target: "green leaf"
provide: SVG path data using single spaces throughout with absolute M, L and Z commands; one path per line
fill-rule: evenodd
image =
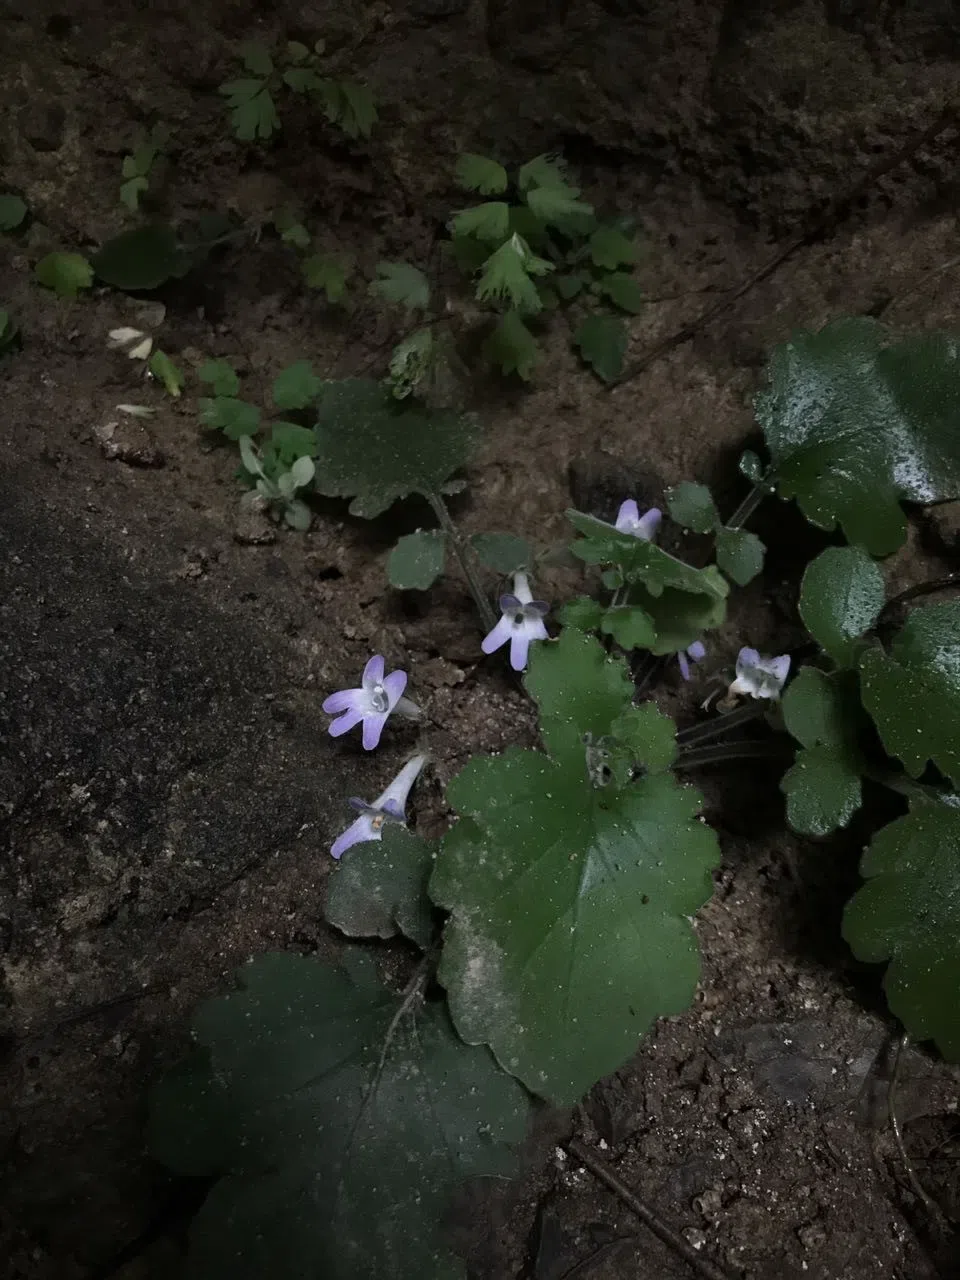
M 912 776 L 919 777 L 929 760 L 956 783 L 960 780 L 960 602 L 947 602 L 914 609 L 891 645 L 889 655 L 876 645 L 860 657 L 862 703 L 874 720 L 886 750 L 899 758 Z
M 744 450 L 738 461 L 738 469 L 753 485 L 758 485 L 763 481 L 766 470 L 758 455 L 750 450 Z
M 812 636 L 839 666 L 850 666 L 856 662 L 860 638 L 873 626 L 884 604 L 885 591 L 882 573 L 872 558 L 859 547 L 827 548 L 807 566 L 802 579 L 799 606 L 800 615 Z
M 517 310 L 511 309 L 499 317 L 496 325 L 486 340 L 483 349 L 485 357 L 505 375 L 516 372 L 523 381 L 529 381 L 533 376 L 540 354 L 536 341 Z
M 296 93 L 300 94 L 308 92 L 315 92 L 321 90 L 323 83 L 322 79 L 314 69 L 309 67 L 293 67 L 285 70 L 282 77 L 284 83 Z
M 274 381 L 272 388 L 272 399 L 277 408 L 282 410 L 301 409 L 312 403 L 318 395 L 323 385 L 323 380 L 314 373 L 311 363 L 307 360 L 299 360 L 285 368 Z
M 553 269 L 552 265 L 532 254 L 526 241 L 516 233 L 487 258 L 476 287 L 477 300 L 495 300 L 508 303 L 518 310 L 531 314 L 539 313 L 543 305 L 536 285 L 529 275 L 541 275 Z
M 603 276 L 599 283 L 601 292 L 617 306 L 630 313 L 636 314 L 642 311 L 646 303 L 646 298 L 639 284 L 631 275 L 620 271 Z
M 202 425 L 208 429 L 220 431 L 233 441 L 238 441 L 241 437 L 254 435 L 259 427 L 260 413 L 256 406 L 232 397 L 218 396 L 213 399 L 200 399 L 201 412 L 200 417 Z
M 62 298 L 76 298 L 80 290 L 90 288 L 93 282 L 94 272 L 86 258 L 79 254 L 66 252 L 52 252 L 40 260 L 36 265 L 34 273 L 40 284 L 55 291 Z
M 448 799 L 462 816 L 444 838 L 429 889 L 435 901 L 450 912 L 438 977 L 446 988 L 455 1025 L 464 1040 L 489 1043 L 500 1062 L 532 1090 L 559 1105 L 572 1105 L 597 1081 L 634 1055 L 638 1039 L 658 1016 L 681 1011 L 691 1001 L 700 971 L 696 940 L 688 919 L 712 894 L 711 870 L 719 860 L 714 833 L 695 819 L 701 799 L 693 790 L 679 787 L 670 774 L 651 774 L 626 787 L 591 785 L 584 736 L 605 737 L 629 706 L 633 688 L 622 662 L 609 660 L 598 642 L 568 628 L 555 645 L 537 645 L 526 685 L 541 703 L 544 737 L 553 756 L 512 747 L 497 757 L 475 757 L 448 787 Z
M 12 350 L 19 340 L 20 336 L 19 326 L 7 310 L 0 308 L 0 355 Z
M 572 545 L 572 552 L 585 563 L 617 565 L 627 583 L 644 585 L 656 596 L 669 586 L 688 592 L 706 595 L 712 599 L 725 599 L 730 589 L 714 568 L 696 569 L 672 556 L 653 542 L 618 531 L 614 526 L 584 513 L 568 509 L 566 518 L 583 537 Z
M 220 93 L 228 97 L 229 117 L 236 136 L 240 141 L 268 140 L 281 125 L 272 96 L 262 80 L 239 80 L 220 86 Z
M 432 411 L 402 408 L 378 382 L 367 379 L 349 379 L 326 384 L 319 399 L 317 428 L 318 464 L 317 491 L 327 496 L 353 496 L 350 513 L 370 519 L 386 510 L 394 501 L 413 493 L 434 494 L 466 460 L 478 433 L 474 419 L 453 410 Z
M 471 536 L 469 540 L 475 553 L 482 564 L 500 574 L 509 575 L 517 571 L 530 568 L 533 562 L 533 550 L 526 540 L 515 535 L 502 533 L 479 533 Z
M 264 468 L 268 474 L 277 469 L 288 469 L 300 458 L 312 458 L 316 449 L 316 437 L 313 430 L 294 423 L 280 421 L 272 424 L 270 441 L 264 451 Z
M 408 311 L 427 310 L 430 300 L 430 284 L 423 272 L 413 265 L 403 262 L 379 262 L 376 268 L 378 278 L 370 284 L 370 292 L 383 298 L 390 303 L 404 306 Z
M 719 569 L 740 586 L 744 586 L 751 581 L 762 571 L 764 563 L 765 545 L 754 533 L 741 529 L 724 528 L 717 530 L 716 541 L 716 559 Z
M 656 595 L 640 583 L 630 588 L 630 600 L 645 611 L 652 620 L 656 633 L 656 641 L 648 647 L 653 654 L 663 656 L 677 653 L 702 637 L 704 632 L 721 626 L 726 618 L 727 599 L 722 595 L 713 596 L 668 587 Z M 726 582 L 715 568 L 711 566 L 703 571 L 716 586 L 728 587 Z
M 686 529 L 699 533 L 709 533 L 716 529 L 721 522 L 710 491 L 706 486 L 690 482 L 683 482 L 666 490 L 665 497 L 671 518 Z
M 473 153 L 466 153 L 458 156 L 455 173 L 455 182 L 462 188 L 483 195 L 499 194 L 506 191 L 508 184 L 508 177 L 506 169 L 496 161 Z
M 574 337 L 574 342 L 584 360 L 604 382 L 614 383 L 623 371 L 624 357 L 628 343 L 628 331 L 623 321 L 616 317 L 602 314 L 593 314 L 586 317 L 578 327 Z
M 828 531 L 840 523 L 848 540 L 881 557 L 903 544 L 906 526 L 900 500 L 926 503 L 960 497 L 960 433 L 956 429 L 956 407 L 960 399 L 960 349 L 954 336 L 930 332 L 884 348 L 882 328 L 869 318 L 836 320 L 817 333 L 803 332 L 775 350 L 767 370 L 767 388 L 757 397 L 756 408 L 777 473 L 781 496 L 796 498 L 808 521 Z
M 654 621 L 644 610 L 634 605 L 624 605 L 609 608 L 604 614 L 600 628 L 603 633 L 611 636 L 627 652 L 637 648 L 649 649 L 656 644 L 657 637 Z
M 236 396 L 240 388 L 240 381 L 233 367 L 226 360 L 211 360 L 206 362 L 199 368 L 198 375 L 201 381 L 209 384 L 215 396 L 224 396 L 229 397 Z
M 498 1070 L 486 1050 L 466 1047 L 455 1034 L 442 1004 L 399 999 L 379 985 L 373 961 L 353 950 L 340 967 L 292 954 L 267 954 L 240 971 L 241 990 L 204 1004 L 194 1022 L 200 1052 L 153 1090 L 149 1131 L 152 1154 L 177 1173 L 220 1177 L 191 1224 L 187 1276 L 209 1280 L 301 1280 L 306 1276 L 335 1280 L 463 1280 L 465 1268 L 446 1248 L 440 1222 L 460 1181 L 478 1176 L 508 1176 L 515 1167 L 514 1145 L 523 1137 L 529 1104 L 517 1082 Z
M 26 217 L 28 210 L 26 203 L 18 196 L 8 193 L 0 195 L 0 231 L 5 232 L 11 231 L 19 227 Z
M 149 186 L 148 178 L 141 176 L 135 176 L 122 183 L 120 189 L 120 200 L 131 212 L 136 213 L 139 209 L 140 195 L 147 190 Z
M 863 721 L 856 678 L 843 671 L 830 675 L 806 665 L 785 690 L 782 705 L 787 730 L 803 745 L 794 764 L 785 774 L 780 785 L 787 798 L 787 820 L 791 828 L 800 834 L 823 836 L 847 824 L 862 802 L 861 774 L 865 766 L 857 743 L 858 727 Z
M 312 238 L 308 230 L 295 215 L 290 214 L 286 216 L 278 216 L 274 221 L 274 225 L 279 233 L 282 242 L 291 244 L 296 248 L 305 251 L 311 244 Z
M 590 279 L 584 273 L 579 272 L 565 275 L 558 275 L 554 277 L 553 284 L 560 298 L 565 301 L 571 301 L 579 295 Z
M 636 763 L 649 771 L 660 772 L 670 768 L 678 754 L 675 725 L 672 719 L 660 712 L 654 703 L 647 702 L 637 706 L 629 706 L 611 725 L 611 735 L 629 752 Z
M 447 541 L 445 533 L 441 529 L 417 532 L 400 538 L 390 554 L 387 566 L 387 577 L 392 586 L 402 590 L 427 590 L 442 575 L 445 561 Z
M 346 292 L 347 281 L 352 269 L 352 262 L 345 256 L 325 253 L 318 253 L 302 260 L 301 268 L 305 282 L 309 288 L 323 289 L 330 303 L 337 303 L 342 300 Z
M 528 206 L 535 216 L 547 226 L 557 226 L 563 228 L 569 218 L 593 217 L 593 205 L 575 199 L 579 192 L 578 188 L 554 186 L 532 187 L 526 191 L 526 199 Z
M 594 231 L 589 240 L 590 256 L 595 266 L 601 269 L 615 271 L 621 266 L 634 265 L 639 261 L 640 254 L 636 244 L 615 227 L 601 226 Z
M 341 102 L 337 121 L 345 133 L 352 138 L 369 137 L 378 118 L 374 95 L 368 87 L 352 81 L 337 81 Z
M 251 40 L 243 43 L 240 47 L 239 54 L 247 70 L 258 76 L 268 77 L 273 71 L 274 67 L 273 60 L 267 48 L 258 41 Z
M 566 163 L 558 156 L 545 153 L 536 157 L 522 166 L 518 174 L 518 187 L 524 193 L 533 187 L 567 189 Z
M 370 937 L 389 938 L 402 934 L 424 949 L 430 946 L 434 933 L 433 910 L 426 890 L 435 859 L 435 844 L 413 835 L 400 825 L 386 823 L 380 841 L 371 841 L 347 849 L 329 881 L 325 912 L 328 922 L 350 937 Z
M 143 226 L 126 231 L 106 242 L 92 260 L 92 266 L 97 276 L 107 284 L 125 291 L 149 290 L 157 287 L 179 273 L 182 257 L 176 235 L 171 227 L 161 224 Z
M 481 205 L 465 209 L 457 213 L 449 222 L 449 229 L 455 237 L 471 237 L 499 244 L 510 234 L 509 215 L 509 206 L 503 202 L 487 202 Z
M 910 812 L 879 831 L 864 854 L 860 869 L 867 882 L 846 906 L 842 933 L 859 960 L 874 963 L 889 962 L 884 981 L 888 1005 L 915 1041 L 934 1040 L 945 1059 L 960 1061 L 960 885 L 960 811 L 952 805 L 923 802 L 912 804 Z
M 582 631 L 595 631 L 599 629 L 606 611 L 600 603 L 588 597 L 579 597 L 565 603 L 558 612 L 559 619 L 562 624 Z
M 291 62 L 298 64 L 303 62 L 310 57 L 310 50 L 308 46 L 299 41 L 293 40 L 287 42 L 286 49 L 287 55 Z
M 168 394 L 174 398 L 180 398 L 185 380 L 182 372 L 168 355 L 160 349 L 155 349 L 148 363 L 148 369 L 150 373 L 161 381 Z

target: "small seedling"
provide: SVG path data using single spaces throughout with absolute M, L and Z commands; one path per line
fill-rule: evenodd
M 152 171 L 165 150 L 170 138 L 169 130 L 162 124 L 156 124 L 146 137 L 137 142 L 130 153 L 123 158 L 121 171 L 123 179 L 120 189 L 120 201 L 133 213 L 138 212 L 141 198 L 149 188 Z
M 0 232 L 8 232 L 13 231 L 20 227 L 25 220 L 28 210 L 26 203 L 17 195 L 10 193 L 0 194 Z
M 306 503 L 296 496 L 298 491 L 308 488 L 314 479 L 315 465 L 309 456 L 300 456 L 287 469 L 275 468 L 272 475 L 268 475 L 264 462 L 251 437 L 245 434 L 239 441 L 241 460 L 246 471 L 255 481 L 255 487 L 243 500 L 261 505 L 294 530 L 305 532 L 312 522 L 312 514 Z
M 321 106 L 328 120 L 352 138 L 368 137 L 378 117 L 371 90 L 355 82 L 336 79 L 322 73 L 323 41 L 316 42 L 312 49 L 300 42 L 290 40 L 276 57 L 261 42 L 249 41 L 241 47 L 240 56 L 248 76 L 221 84 L 219 91 L 227 100 L 231 124 L 237 138 L 242 141 L 269 140 L 281 125 L 274 98 L 284 88 L 298 95 L 307 95 Z
M 94 270 L 91 264 L 82 254 L 58 251 L 48 254 L 37 263 L 34 272 L 36 278 L 41 285 L 52 290 L 62 298 L 76 299 L 80 291 L 91 287 L 94 279 Z

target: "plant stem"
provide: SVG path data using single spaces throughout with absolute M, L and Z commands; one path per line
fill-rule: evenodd
M 459 562 L 479 612 L 485 630 L 490 631 L 495 627 L 497 620 L 489 600 L 485 594 L 472 566 L 467 545 L 453 522 L 446 505 L 438 494 L 431 492 L 425 495 L 450 543 Z
M 764 716 L 764 709 L 758 702 L 754 701 L 733 711 L 718 716 L 680 731 L 676 736 L 677 742 L 683 747 L 704 742 L 723 735 L 727 731 Z
M 687 770 L 744 758 L 769 758 L 781 753 L 782 747 L 776 739 L 766 741 L 745 741 L 722 744 L 681 752 L 674 766 L 675 770 Z
M 726 521 L 724 527 L 733 530 L 740 529 L 765 498 L 770 495 L 770 487 L 772 482 L 769 473 L 762 483 L 755 483 L 728 521 Z

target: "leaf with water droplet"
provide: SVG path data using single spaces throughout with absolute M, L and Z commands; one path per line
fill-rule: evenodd
M 804 622 L 813 637 L 840 667 L 854 665 L 860 648 L 859 639 L 873 626 L 883 606 L 885 595 L 883 576 L 875 561 L 861 547 L 828 547 L 807 566 L 801 584 L 799 611 Z
M 846 906 L 842 933 L 858 959 L 872 963 L 889 962 L 883 982 L 889 1006 L 914 1041 L 933 1040 L 946 1059 L 960 1062 L 960 871 L 960 808 L 952 804 L 922 801 L 912 804 L 910 812 L 879 831 L 863 855 L 861 873 L 867 881 Z
M 755 402 L 782 496 L 796 499 L 809 522 L 831 531 L 839 522 L 848 540 L 875 555 L 887 555 L 902 544 L 907 530 L 901 500 L 924 503 L 960 497 L 960 433 L 956 427 L 960 390 L 960 341 L 945 333 L 920 334 L 887 346 L 884 328 L 868 318 L 846 318 L 832 322 L 818 332 L 801 332 L 774 350 L 767 369 L 767 384 Z
M 177 1173 L 218 1178 L 191 1226 L 187 1276 L 215 1280 L 300 1280 L 306 1274 L 330 1280 L 409 1280 L 422 1277 L 463 1280 L 465 1269 L 446 1247 L 439 1224 L 457 1184 L 473 1176 L 508 1176 L 514 1167 L 514 1147 L 524 1134 L 529 1101 L 521 1088 L 495 1064 L 486 1049 L 467 1047 L 455 1034 L 442 1003 L 404 1002 L 380 985 L 372 958 L 350 949 L 339 966 L 292 954 L 267 954 L 239 971 L 240 990 L 205 1003 L 194 1020 L 199 1051 L 152 1092 L 149 1133 L 153 1155 Z
M 624 723 L 634 690 L 622 661 L 609 659 L 596 639 L 567 628 L 555 645 L 536 647 L 526 684 L 540 705 L 542 734 L 550 754 L 511 747 L 500 757 L 475 757 L 448 787 L 448 799 L 462 816 L 444 838 L 430 885 L 431 897 L 450 912 L 439 976 L 447 991 L 455 1026 L 468 1043 L 489 1043 L 501 1064 L 535 1092 L 559 1104 L 571 1104 L 633 1053 L 638 1039 L 658 1016 L 683 1010 L 692 998 L 699 974 L 699 954 L 689 918 L 712 894 L 711 868 L 720 860 L 715 834 L 696 819 L 701 797 L 666 773 L 651 774 L 630 785 L 615 777 L 608 786 L 591 771 L 589 757 L 597 743 L 638 726 Z

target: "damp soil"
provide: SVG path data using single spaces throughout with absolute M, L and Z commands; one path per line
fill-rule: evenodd
M 33 221 L 22 236 L 0 238 L 0 302 L 18 318 L 24 341 L 0 366 L 0 1276 L 27 1280 L 177 1277 L 190 1195 L 148 1160 L 141 1137 L 146 1086 L 183 1049 L 191 1010 L 249 957 L 276 947 L 333 956 L 341 943 L 321 921 L 330 839 L 344 824 L 343 796 L 376 794 L 416 739 L 401 726 L 374 757 L 326 735 L 319 704 L 375 651 L 406 667 L 430 721 L 424 735 L 435 765 L 417 806 L 420 830 L 443 830 L 443 787 L 471 754 L 535 741 L 530 707 L 502 664 L 482 659 L 469 598 L 455 572 L 431 592 L 401 596 L 385 587 L 384 560 L 393 540 L 427 518 L 413 506 L 368 525 L 327 503 L 305 536 L 242 520 L 231 450 L 213 445 L 197 427 L 196 380 L 173 402 L 105 344 L 107 331 L 136 317 L 136 302 L 106 289 L 69 303 L 40 289 L 30 268 L 48 248 L 91 249 L 127 224 L 118 197 L 121 158 L 135 130 L 161 120 L 172 128 L 171 163 L 150 208 L 177 222 L 219 209 L 256 228 L 287 203 L 302 207 L 322 249 L 352 253 L 368 276 L 378 258 L 427 259 L 457 198 L 448 178 L 457 150 L 493 151 L 509 162 L 561 148 L 599 206 L 636 216 L 647 251 L 638 273 L 650 303 L 630 324 L 635 376 L 611 393 L 575 365 L 561 318 L 530 390 L 479 379 L 462 391 L 486 429 L 457 512 L 466 530 L 512 529 L 544 546 L 561 541 L 570 500 L 605 516 L 627 492 L 655 501 L 664 485 L 693 477 L 711 483 L 725 507 L 741 497 L 735 458 L 754 431 L 750 402 L 771 344 L 842 314 L 875 314 L 899 330 L 957 326 L 960 16 L 947 1 L 663 0 L 398 0 L 394 3 L 95 5 L 0 2 L 0 186 L 25 196 Z M 877 972 L 854 965 L 837 931 L 861 846 L 886 812 L 878 796 L 843 837 L 818 844 L 785 833 L 775 767 L 739 761 L 697 777 L 724 853 L 713 899 L 696 920 L 705 973 L 694 1007 L 656 1028 L 620 1072 L 597 1086 L 574 1114 L 542 1111 L 514 1184 L 473 1190 L 450 1224 L 476 1280 L 695 1276 L 565 1145 L 574 1137 L 707 1261 L 753 1280 L 929 1280 L 960 1275 L 954 1228 L 960 1211 L 958 1073 L 919 1048 L 903 1055 L 896 1104 L 909 1158 L 944 1217 L 932 1216 L 913 1192 L 887 1116 L 897 1030 L 884 1013 Z M 341 310 L 303 289 L 293 255 L 267 230 L 164 292 L 163 348 L 190 372 L 208 356 L 236 362 L 248 397 L 262 400 L 277 370 L 303 356 L 332 377 L 378 370 L 404 325 L 359 293 Z M 375 85 L 383 118 L 370 143 L 352 145 L 308 113 L 291 112 L 274 145 L 243 147 L 230 138 L 216 90 L 241 39 L 325 38 L 336 69 Z M 720 670 L 743 641 L 777 653 L 797 642 L 796 573 L 817 544 L 787 507 L 758 513 L 772 555 L 765 581 L 740 592 L 706 664 Z M 908 547 L 884 567 L 894 588 L 957 566 L 957 512 L 913 512 Z M 689 723 L 698 696 L 668 670 L 653 693 L 664 708 Z M 560 569 L 540 585 L 556 597 L 573 585 Z M 126 421 L 117 404 L 148 403 L 152 417 Z

